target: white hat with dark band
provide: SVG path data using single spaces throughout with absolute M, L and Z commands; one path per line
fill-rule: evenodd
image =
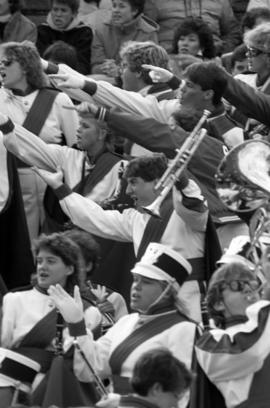
M 151 279 L 166 281 L 170 283 L 175 283 L 176 281 L 180 287 L 183 284 L 192 270 L 190 263 L 182 256 L 180 254 L 169 247 L 158 243 L 150 243 L 147 248 L 144 255 L 138 263 L 136 263 L 134 267 L 130 272 L 147 277 Z
M 23 355 L 13 351 L 4 348 L 0 348 L 0 376 L 1 380 L 6 381 L 9 385 L 11 384 L 21 390 L 27 393 L 31 391 L 31 386 L 37 374 L 40 370 L 40 364 L 33 360 Z

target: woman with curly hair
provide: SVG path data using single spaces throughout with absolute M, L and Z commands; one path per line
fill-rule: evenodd
M 60 233 L 55 233 L 50 235 L 42 235 L 34 242 L 33 249 L 36 262 L 36 284 L 33 289 L 7 293 L 3 299 L 3 314 L 1 336 L 1 346 L 6 349 L 10 349 L 41 364 L 41 370 L 37 377 L 42 377 L 49 369 L 55 352 L 59 350 L 61 340 L 63 352 L 67 353 L 73 343 L 68 330 L 59 319 L 57 311 L 47 291 L 50 285 L 61 285 L 68 293 L 72 294 L 75 286 L 81 287 L 80 279 L 81 267 L 81 255 L 80 250 L 73 240 Z M 99 311 L 84 299 L 84 316 L 86 325 L 91 331 L 101 323 L 101 317 Z M 13 394 L 16 381 L 12 377 L 7 380 L 0 367 L 0 407 L 8 406 L 7 400 L 5 400 L 6 405 L 2 405 L 5 396 L 10 398 Z
M 207 23 L 200 18 L 196 17 L 186 17 L 177 28 L 174 35 L 172 53 L 175 54 L 188 54 L 205 59 L 213 59 L 216 55 L 213 34 Z
M 75 137 L 78 126 L 78 117 L 76 111 L 68 111 L 62 107 L 66 105 L 73 106 L 72 102 L 66 94 L 47 88 L 48 84 L 47 78 L 43 72 L 39 55 L 35 47 L 31 42 L 26 41 L 21 43 L 13 42 L 4 43 L 0 47 L 0 73 L 2 81 L 2 87 L 0 90 L 0 109 L 2 113 L 8 115 L 11 120 L 17 125 L 21 125 L 42 139 L 47 143 L 72 145 L 75 143 Z M 37 237 L 42 223 L 43 215 L 42 201 L 45 187 L 28 166 L 23 161 L 18 161 L 18 166 L 23 197 L 30 237 L 32 239 Z

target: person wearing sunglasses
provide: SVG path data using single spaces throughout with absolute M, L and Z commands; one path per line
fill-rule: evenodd
M 266 283 L 263 284 L 254 271 L 247 264 L 234 262 L 222 265 L 213 275 L 209 284 L 207 296 L 207 306 L 209 314 L 216 326 L 204 333 L 197 343 L 195 348 L 198 362 L 210 380 L 220 391 L 228 408 L 246 408 L 265 407 L 269 406 L 270 396 L 270 388 L 266 386 L 270 373 L 270 301 L 264 300 L 270 282 L 269 261 L 270 248 L 267 247 L 262 258 L 262 265 Z
M 0 92 L 0 112 L 6 115 L 17 125 L 21 125 L 35 135 L 35 139 L 39 138 L 48 144 L 72 146 L 76 141 L 76 133 L 79 123 L 77 112 L 73 110 L 68 111 L 63 106 L 74 107 L 70 98 L 63 92 L 59 92 L 48 88 L 48 80 L 43 72 L 38 52 L 32 41 L 8 42 L 0 45 L 0 77 L 2 85 Z M 40 232 L 44 217 L 43 198 L 45 187 L 41 180 L 33 173 L 28 164 L 23 160 L 17 160 L 18 171 L 29 233 L 31 240 L 36 238 Z
M 244 36 L 244 42 L 247 48 L 246 51 L 246 55 L 248 59 L 248 63 L 250 72 L 248 73 L 236 75 L 234 79 L 240 80 L 253 88 L 262 92 L 268 95 L 270 94 L 270 41 L 269 43 L 270 35 L 270 23 L 268 22 L 257 26 L 251 30 L 247 31 Z M 233 115 L 238 121 L 241 116 L 241 121 L 245 129 L 245 138 L 247 139 L 254 138 L 255 133 L 253 131 L 259 122 L 254 119 L 248 118 L 245 114 L 244 116 L 240 105 L 237 110 L 233 109 Z M 269 127 L 263 131 L 268 135 L 269 131 Z

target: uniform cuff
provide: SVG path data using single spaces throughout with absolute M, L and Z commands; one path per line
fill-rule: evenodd
M 74 323 L 68 323 L 68 327 L 70 335 L 70 336 L 75 337 L 83 336 L 83 335 L 87 334 L 85 323 L 84 319 L 83 318 L 80 322 Z
M 61 200 L 63 199 L 72 193 L 72 191 L 66 184 L 62 184 L 61 186 L 55 189 L 54 188 L 54 192 L 58 199 Z
M 109 117 L 109 109 L 107 109 L 103 107 L 99 107 L 95 116 L 96 119 L 100 121 L 108 121 Z
M 178 77 L 174 76 L 167 82 L 167 85 L 173 90 L 174 90 L 178 89 L 181 83 L 181 81 Z
M 82 90 L 91 95 L 94 95 L 96 93 L 97 89 L 97 85 L 95 82 L 91 81 L 88 81 L 86 79 L 83 87 Z
M 0 130 L 4 135 L 9 133 L 13 131 L 15 126 L 14 125 L 10 118 L 8 118 L 8 121 L 0 125 Z
M 189 182 L 189 179 L 186 173 L 184 171 L 183 173 L 180 177 L 175 183 L 175 186 L 177 190 L 181 191 L 185 188 L 186 188 Z
M 51 62 L 48 62 L 48 65 L 45 71 L 46 74 L 57 74 L 59 70 L 59 66 L 58 65 Z

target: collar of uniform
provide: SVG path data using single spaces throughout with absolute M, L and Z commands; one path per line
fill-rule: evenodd
M 248 320 L 247 316 L 240 315 L 236 315 L 226 319 L 225 324 L 225 328 L 226 328 L 239 324 L 244 323 Z

